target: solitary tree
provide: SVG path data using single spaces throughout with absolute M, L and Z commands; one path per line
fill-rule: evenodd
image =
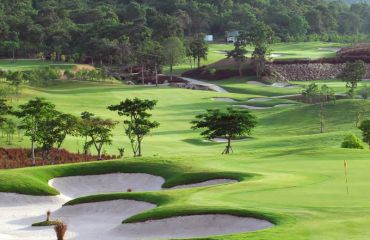
M 166 65 L 169 66 L 170 70 L 170 78 L 172 82 L 173 76 L 173 69 L 174 65 L 181 63 L 181 62 L 184 58 L 185 54 L 185 50 L 183 42 L 177 37 L 170 37 L 163 42 L 163 53 Z
M 257 125 L 256 117 L 246 110 L 236 110 L 229 107 L 226 112 L 221 111 L 217 109 L 215 110 L 207 110 L 207 112 L 203 114 L 197 115 L 195 120 L 191 122 L 193 124 L 192 129 L 206 129 L 200 135 L 210 138 L 222 137 L 227 139 L 227 145 L 225 149 L 222 154 L 229 154 L 233 152 L 231 144 L 232 139 L 234 139 L 239 136 L 250 135 L 252 130 Z
M 109 119 L 103 119 L 99 117 L 94 117 L 93 114 L 85 112 L 86 114 L 83 113 L 83 115 L 90 115 L 82 119 L 82 126 L 83 126 L 81 135 L 85 135 L 90 138 L 85 144 L 84 149 L 89 149 L 90 146 L 94 146 L 98 154 L 98 160 L 102 160 L 102 150 L 104 145 L 110 145 L 112 142 L 112 131 L 116 124 L 115 122 Z
M 246 55 L 248 52 L 246 48 L 247 44 L 247 37 L 245 32 L 241 32 L 237 40 L 234 44 L 234 49 L 230 51 L 227 52 L 227 57 L 229 58 L 233 58 L 236 63 L 237 63 L 240 77 L 242 76 L 242 68 L 243 64 L 246 60 Z
M 358 60 L 354 62 L 347 62 L 342 72 L 339 76 L 339 78 L 346 82 L 346 87 L 349 88 L 348 95 L 351 97 L 353 97 L 355 93 L 355 90 L 357 86 L 358 82 L 360 82 L 367 72 L 367 68 L 365 63 L 361 60 Z
M 362 132 L 363 140 L 365 142 L 369 145 L 369 150 L 370 148 L 370 120 L 365 120 L 360 124 L 359 128 Z
M 124 116 L 128 118 L 123 121 L 126 135 L 127 135 L 130 141 L 133 152 L 135 157 L 139 157 L 142 156 L 142 142 L 144 137 L 150 134 L 151 130 L 158 127 L 159 123 L 155 121 L 151 121 L 150 118 L 152 115 L 148 113 L 149 110 L 153 110 L 157 102 L 154 100 L 144 100 L 137 98 L 131 99 L 127 99 L 123 101 L 118 105 L 112 105 L 107 108 L 112 111 L 117 111 L 119 116 Z
M 35 166 L 35 144 L 37 139 L 37 135 L 41 123 L 47 115 L 54 111 L 55 106 L 53 104 L 46 101 L 42 98 L 35 98 L 26 103 L 27 104 L 20 105 L 18 110 L 13 113 L 19 118 L 20 118 L 22 123 L 21 128 L 25 130 L 25 135 L 29 137 L 31 141 L 32 161 L 32 165 Z

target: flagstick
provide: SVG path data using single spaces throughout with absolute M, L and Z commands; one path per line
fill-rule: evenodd
M 347 173 L 347 165 L 348 167 L 347 162 L 348 161 L 344 160 L 344 164 L 345 174 L 345 179 L 347 191 L 347 195 L 349 195 L 348 178 Z

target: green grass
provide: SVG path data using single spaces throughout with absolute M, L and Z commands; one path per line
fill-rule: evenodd
M 53 177 L 114 172 L 139 172 L 150 173 L 165 177 L 167 187 L 185 183 L 192 183 L 200 180 L 217 178 L 221 176 L 234 178 L 241 181 L 237 183 L 189 189 L 93 196 L 75 200 L 72 204 L 94 201 L 104 201 L 112 199 L 132 199 L 151 202 L 157 204 L 157 208 L 126 220 L 132 222 L 181 215 L 203 213 L 218 213 L 242 214 L 263 217 L 277 223 L 276 227 L 261 231 L 216 237 L 211 239 L 294 240 L 304 240 L 369 239 L 370 210 L 369 173 L 370 169 L 369 150 L 355 150 L 339 148 L 345 134 L 353 133 L 360 137 L 360 132 L 354 125 L 357 111 L 363 108 L 370 109 L 370 101 L 357 99 L 338 100 L 335 104 L 328 104 L 325 109 L 326 123 L 326 133 L 319 134 L 319 106 L 300 103 L 286 108 L 276 108 L 253 111 L 258 118 L 258 126 L 254 131 L 251 140 L 235 142 L 233 146 L 235 153 L 229 156 L 221 155 L 225 144 L 221 143 L 204 142 L 197 131 L 192 131 L 189 123 L 195 115 L 204 111 L 208 108 L 219 108 L 224 109 L 236 103 L 219 102 L 211 99 L 217 97 L 230 97 L 243 103 L 253 97 L 267 97 L 290 94 L 300 93 L 303 88 L 276 88 L 246 84 L 247 79 L 235 79 L 217 82 L 234 93 L 223 94 L 182 89 L 129 86 L 101 83 L 65 83 L 45 89 L 24 87 L 19 100 L 11 103 L 17 105 L 35 96 L 44 97 L 55 104 L 59 110 L 77 115 L 84 110 L 93 112 L 100 116 L 120 120 L 118 116 L 106 109 L 108 105 L 117 103 L 128 97 L 138 97 L 158 100 L 158 105 L 153 112 L 153 118 L 160 122 L 161 126 L 153 132 L 153 135 L 144 139 L 144 158 L 132 159 L 128 139 L 124 136 L 121 124 L 114 131 L 113 145 L 106 147 L 107 153 L 118 154 L 117 148 L 126 147 L 127 158 L 122 160 L 71 165 L 42 167 L 0 171 L 0 191 L 26 193 L 36 195 L 54 195 L 58 192 L 47 185 L 47 181 Z M 69 137 L 63 147 L 76 152 L 82 149 L 82 139 Z M 344 160 L 348 160 L 349 196 L 346 192 L 343 164 Z M 321 81 L 329 84 L 338 91 L 345 91 L 345 82 L 334 81 Z M 27 139 L 20 141 L 16 138 L 11 146 L 28 147 L 29 143 Z M 302 85 L 309 82 L 293 82 Z M 0 144 L 6 146 L 3 137 Z M 368 110 L 365 117 L 370 117 Z
M 299 43 L 275 43 L 270 46 L 272 56 L 271 59 L 303 59 L 301 58 L 310 59 L 316 59 L 326 57 L 335 57 L 335 52 L 331 51 L 330 48 L 340 48 L 346 45 L 342 43 L 313 42 L 301 42 Z M 226 56 L 226 51 L 230 51 L 234 48 L 233 44 L 213 43 L 209 45 L 209 50 L 207 59 L 201 62 L 202 65 L 207 65 L 216 62 L 225 58 Z M 184 63 L 180 64 L 174 68 L 175 74 L 179 74 L 185 71 L 190 69 L 190 65 L 187 60 Z M 250 45 L 247 49 L 249 52 L 248 56 L 249 58 L 253 49 Z M 165 67 L 165 73 L 168 73 L 168 69 Z
M 6 71 L 23 71 L 38 68 L 50 66 L 58 68 L 65 70 L 67 69 L 71 69 L 77 65 L 75 64 L 61 63 L 48 61 L 38 60 L 32 60 L 34 59 L 28 60 L 13 60 L 4 59 L 0 60 L 0 69 Z
M 57 221 L 42 221 L 44 222 L 40 222 L 32 224 L 32 227 L 45 227 L 57 225 L 57 224 L 61 222 Z

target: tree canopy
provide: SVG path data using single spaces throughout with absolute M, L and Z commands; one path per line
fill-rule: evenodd
M 267 1 L 233 0 L 220 1 L 208 0 L 164 0 L 160 1 L 146 0 L 139 1 L 131 0 L 113 0 L 109 1 L 91 0 L 45 0 L 41 1 L 27 0 L 20 1 L 0 1 L 0 56 L 5 57 L 30 56 L 42 53 L 53 60 L 111 62 L 117 62 L 122 61 L 122 56 L 117 49 L 122 49 L 123 38 L 134 48 L 144 41 L 150 39 L 161 42 L 165 39 L 173 37 L 183 38 L 192 37 L 198 34 L 212 34 L 218 38 L 223 38 L 226 31 L 236 30 L 248 32 L 252 29 L 262 26 L 270 26 L 275 41 L 308 40 L 328 40 L 338 41 L 342 36 L 366 34 L 370 34 L 370 4 L 362 2 L 349 4 L 341 1 L 309 0 L 305 1 L 293 0 L 287 1 L 273 0 Z
M 218 109 L 208 109 L 206 113 L 201 114 L 197 115 L 195 120 L 191 122 L 193 124 L 192 129 L 203 129 L 201 135 L 210 139 L 217 138 L 226 138 L 228 143 L 223 153 L 223 154 L 227 154 L 232 153 L 231 140 L 244 135 L 250 135 L 253 128 L 255 128 L 257 124 L 256 117 L 247 110 L 236 110 L 232 108 L 228 108 L 227 111 L 221 111 Z

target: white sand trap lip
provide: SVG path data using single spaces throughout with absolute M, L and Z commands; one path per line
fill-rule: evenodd
M 49 183 L 52 187 L 56 188 L 61 194 L 70 198 L 75 198 L 83 196 L 93 195 L 97 194 L 117 192 L 126 192 L 128 188 L 134 191 L 149 191 L 160 190 L 162 185 L 166 181 L 161 177 L 147 174 L 137 173 L 133 174 L 121 173 L 116 173 L 114 174 L 95 175 L 81 176 L 77 176 L 57 178 L 50 180 Z
M 228 102 L 235 102 L 237 101 L 231 98 L 215 97 L 217 98 L 213 98 L 211 99 L 215 101 Z
M 233 107 L 243 108 L 253 110 L 269 109 L 273 108 L 271 107 L 261 107 L 246 105 L 233 105 Z
M 121 225 L 123 220 L 138 214 L 152 209 L 156 207 L 156 205 L 150 203 L 130 200 L 115 200 L 111 201 L 81 204 L 73 206 L 65 206 L 51 215 L 55 218 L 59 219 L 66 223 L 69 227 L 69 231 L 77 238 L 72 238 L 70 239 L 87 240 L 104 240 L 122 238 L 120 235 L 110 235 L 109 231 Z
M 265 109 L 280 108 L 287 107 L 295 105 L 296 104 L 278 104 L 271 107 L 261 107 L 246 105 L 233 105 L 233 107 L 246 108 L 244 109 L 255 110 L 260 110 Z
M 251 98 L 253 99 L 249 99 L 248 102 L 265 102 L 273 100 L 270 98 Z
M 191 184 L 182 185 L 178 185 L 170 189 L 182 189 L 191 188 L 200 187 L 209 186 L 225 184 L 230 183 L 234 183 L 238 182 L 237 180 L 229 179 L 215 179 L 213 180 L 203 181 L 203 182 Z
M 141 223 L 124 224 L 111 231 L 112 236 L 119 235 L 124 239 L 130 240 L 137 239 L 167 239 L 188 238 L 203 237 L 221 235 L 225 235 L 259 230 L 273 227 L 273 224 L 265 220 L 261 220 L 247 217 L 239 217 L 223 214 L 208 214 L 206 215 L 195 215 L 191 216 L 175 217 L 159 220 L 154 220 Z

